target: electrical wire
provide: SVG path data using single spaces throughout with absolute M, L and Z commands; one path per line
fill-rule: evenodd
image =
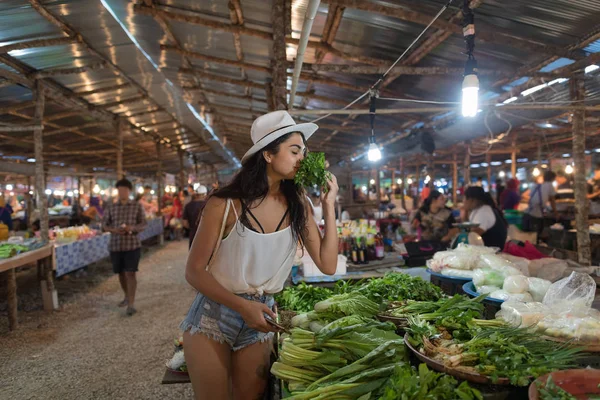
M 437 20 L 443 13 L 452 3 L 455 0 L 449 0 L 440 10 L 434 17 L 431 21 L 422 31 L 417 37 L 396 60 L 374 84 L 365 92 L 360 96 L 350 103 L 341 109 L 347 109 L 362 99 L 373 91 L 377 89 L 384 79 L 389 73 L 404 57 L 409 51 L 421 38 Z M 332 115 L 333 114 L 327 114 L 323 116 L 313 120 L 310 122 L 315 123 Z

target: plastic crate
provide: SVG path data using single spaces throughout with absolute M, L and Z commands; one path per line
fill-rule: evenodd
M 482 303 L 484 307 L 483 315 L 484 319 L 488 320 L 495 319 L 496 312 L 500 311 L 503 301 L 501 300 L 491 298 L 487 297 L 489 298 L 484 299 Z M 472 281 L 464 284 L 463 289 L 464 293 L 468 296 L 472 298 L 478 297 L 479 294 L 477 292 Z
M 431 283 L 437 286 L 447 295 L 452 296 L 456 294 L 465 294 L 462 287 L 466 283 L 472 280 L 471 278 L 459 278 L 442 275 L 427 269 L 427 272 L 431 274 L 430 279 Z

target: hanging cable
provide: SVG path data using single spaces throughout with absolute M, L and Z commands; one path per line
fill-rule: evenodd
M 462 11 L 463 17 L 463 34 L 466 45 L 467 60 L 465 66 L 464 78 L 462 88 L 462 114 L 466 117 L 472 117 L 476 116 L 478 109 L 478 102 L 479 82 L 477 74 L 478 70 L 477 63 L 473 54 L 475 45 L 475 35 L 474 14 L 469 6 L 470 0 L 464 0 Z
M 377 90 L 371 88 L 370 93 L 370 106 L 369 113 L 371 129 L 371 134 L 369 139 L 368 160 L 372 162 L 378 162 L 381 158 L 381 152 L 375 140 L 375 133 L 374 128 L 376 113 L 376 102 L 378 95 Z
M 392 69 L 399 63 L 410 50 L 421 38 L 437 20 L 443 13 L 453 2 L 455 0 L 449 0 L 440 10 L 434 17 L 431 21 L 423 30 L 417 37 L 385 72 L 369 89 L 353 101 L 344 107 L 342 109 L 347 109 L 359 101 L 366 96 L 369 95 L 371 90 L 380 88 L 379 86 Z M 333 114 L 327 114 L 323 116 L 313 120 L 311 122 L 315 123 L 319 121 L 332 115 Z

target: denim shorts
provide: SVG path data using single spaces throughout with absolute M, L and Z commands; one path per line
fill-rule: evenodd
M 200 293 L 198 293 L 188 312 L 187 316 L 180 325 L 180 329 L 185 332 L 189 330 L 191 334 L 201 333 L 214 340 L 220 343 L 227 343 L 233 351 L 237 351 L 256 343 L 263 343 L 270 339 L 275 335 L 271 332 L 267 333 L 260 332 L 248 327 L 239 313 L 227 307 L 212 300 Z M 260 296 L 256 295 L 240 294 L 239 296 L 248 300 L 258 301 L 265 304 L 272 309 L 274 305 L 274 299 L 272 295 L 264 295 Z

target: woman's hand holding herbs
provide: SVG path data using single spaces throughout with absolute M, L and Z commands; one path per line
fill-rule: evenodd
M 339 189 L 337 182 L 337 178 L 332 174 L 328 173 L 326 190 L 321 190 L 321 201 L 324 206 L 329 206 L 333 208 L 335 204 L 336 199 Z

